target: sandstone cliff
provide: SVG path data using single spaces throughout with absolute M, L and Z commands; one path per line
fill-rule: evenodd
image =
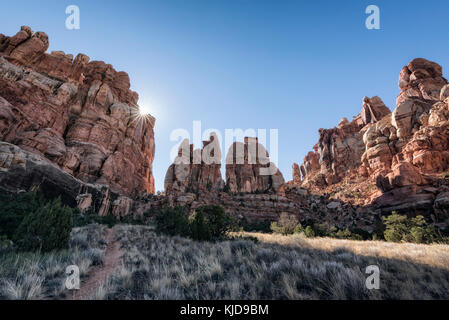
M 130 90 L 130 80 L 126 72 L 117 72 L 112 66 L 100 61 L 90 61 L 89 57 L 82 54 L 75 56 L 61 52 L 46 53 L 49 43 L 47 35 L 42 32 L 34 32 L 28 27 L 23 27 L 14 37 L 0 36 L 0 140 L 10 143 L 44 158 L 66 173 L 86 183 L 106 185 L 117 192 L 132 197 L 142 193 L 154 193 L 154 181 L 152 173 L 152 164 L 154 156 L 154 135 L 153 130 L 155 119 L 150 116 L 140 117 L 137 104 L 138 94 Z
M 344 120 L 334 129 L 319 129 L 319 142 L 305 158 L 299 179 L 296 169 L 296 179 L 301 185 L 317 191 L 325 192 L 343 200 L 362 205 L 370 205 L 385 212 L 396 210 L 407 212 L 425 211 L 436 222 L 446 219 L 449 215 L 449 211 L 445 206 L 448 199 L 448 181 L 442 176 L 449 168 L 449 88 L 447 80 L 442 77 L 442 67 L 435 63 L 421 58 L 412 61 L 402 69 L 399 79 L 400 91 L 395 109 L 391 114 L 379 98 L 364 99 L 362 112 L 351 122 Z

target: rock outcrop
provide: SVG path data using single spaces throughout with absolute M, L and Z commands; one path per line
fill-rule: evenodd
M 86 183 L 106 185 L 110 189 L 130 197 L 134 197 L 141 193 L 154 193 L 154 181 L 152 173 L 152 164 L 154 156 L 154 135 L 153 130 L 155 119 L 150 116 L 140 116 L 137 104 L 138 94 L 130 90 L 130 78 L 125 72 L 117 72 L 112 66 L 99 61 L 91 61 L 87 56 L 80 54 L 75 57 L 60 51 L 46 54 L 49 44 L 47 34 L 40 32 L 33 33 L 29 27 L 23 27 L 14 37 L 0 36 L 0 140 L 13 144 L 48 160 L 61 170 Z
M 225 186 L 221 176 L 221 148 L 217 136 L 213 133 L 210 137 L 210 141 L 203 141 L 203 149 L 198 149 L 194 150 L 193 144 L 189 144 L 189 140 L 185 140 L 180 144 L 178 155 L 171 166 L 167 170 L 164 183 L 166 193 L 187 193 L 189 192 L 200 193 L 219 191 Z
M 230 147 L 226 156 L 226 185 L 228 190 L 232 193 L 244 192 L 245 193 L 258 193 L 277 192 L 285 182 L 283 176 L 274 163 L 270 161 L 269 154 L 263 145 L 259 143 L 257 138 L 253 138 L 245 137 L 244 143 L 236 142 Z
M 319 129 L 319 142 L 314 148 L 315 151 L 310 153 L 305 157 L 304 162 L 301 166 L 301 172 L 304 186 L 315 187 L 320 187 L 339 183 L 347 174 L 347 172 L 358 168 L 362 162 L 362 157 L 365 151 L 365 145 L 363 140 L 363 136 L 369 126 L 376 123 L 390 113 L 390 111 L 378 96 L 370 98 L 366 97 L 363 100 L 363 106 L 361 112 L 350 122 L 344 117 L 337 126 L 331 129 Z
M 276 193 L 284 183 L 284 178 L 274 163 L 270 162 L 268 153 L 256 138 L 245 137 L 244 142 L 234 142 L 226 154 L 226 183 L 224 183 L 221 174 L 221 146 L 216 135 L 212 133 L 209 141 L 203 141 L 203 149 L 194 150 L 194 146 L 186 139 L 180 145 L 177 157 L 167 171 L 165 179 L 165 190 L 167 194 L 198 193 L 204 194 L 225 191 L 229 193 Z
M 324 130 L 320 128 L 320 139 L 314 151 L 305 157 L 301 170 L 303 180 L 302 185 L 329 193 L 340 199 L 358 204 L 368 205 L 386 213 L 396 210 L 410 213 L 420 211 L 433 219 L 436 223 L 449 217 L 448 207 L 443 209 L 447 193 L 448 181 L 442 176 L 449 168 L 449 88 L 447 80 L 442 77 L 442 67 L 435 63 L 421 58 L 412 61 L 401 70 L 399 81 L 400 92 L 398 96 L 395 110 L 390 114 L 379 98 L 364 99 L 362 112 L 351 122 L 342 120 L 336 128 Z
M 79 207 L 82 212 L 89 209 L 103 216 L 108 215 L 113 215 L 119 218 L 133 214 L 134 201 L 130 198 L 122 195 L 112 190 L 108 186 L 102 185 L 86 183 L 59 169 L 59 167 L 47 159 L 35 153 L 23 150 L 17 146 L 4 142 L 0 142 L 0 192 L 8 192 L 13 193 L 23 191 L 29 191 L 39 189 L 49 199 L 60 197 L 64 204 L 73 207 Z

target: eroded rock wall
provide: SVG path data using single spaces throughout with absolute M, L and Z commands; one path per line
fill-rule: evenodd
M 398 96 L 396 108 L 390 114 L 379 98 L 364 99 L 362 112 L 351 122 L 344 120 L 334 129 L 320 130 L 320 138 L 315 150 L 307 155 L 301 168 L 303 180 L 301 184 L 310 188 L 330 194 L 337 198 L 357 204 L 368 206 L 385 213 L 395 210 L 408 213 L 422 213 L 430 217 L 437 223 L 448 218 L 448 208 L 444 206 L 447 198 L 448 184 L 445 173 L 449 170 L 449 88 L 447 80 L 442 77 L 442 67 L 433 62 L 420 58 L 412 61 L 400 71 L 399 86 L 401 90 Z
M 137 105 L 138 94 L 130 90 L 130 78 L 125 72 L 117 72 L 112 66 L 100 61 L 91 61 L 86 55 L 80 54 L 75 57 L 61 52 L 45 53 L 49 45 L 48 36 L 40 31 L 35 33 L 28 27 L 23 27 L 14 37 L 0 36 L 0 140 L 13 144 L 47 159 L 63 171 L 84 182 L 104 185 L 126 196 L 134 197 L 142 193 L 154 193 L 154 181 L 152 171 L 152 164 L 154 156 L 154 118 L 150 116 L 141 117 Z

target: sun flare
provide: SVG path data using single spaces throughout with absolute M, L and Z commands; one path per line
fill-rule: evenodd
M 148 106 L 144 104 L 145 105 L 140 105 L 138 106 L 140 115 L 144 116 L 149 115 L 151 114 L 150 109 L 152 109 Z
M 149 110 L 150 111 L 148 107 L 137 105 L 135 105 L 131 110 L 131 118 L 132 122 L 136 122 L 139 124 L 145 124 L 149 123 L 154 122 L 154 117 L 150 114 Z

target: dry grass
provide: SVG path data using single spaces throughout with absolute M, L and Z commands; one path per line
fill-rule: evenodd
M 70 265 L 79 265 L 81 277 L 86 276 L 89 271 L 90 266 L 102 263 L 104 244 L 104 239 L 106 227 L 98 225 L 91 225 L 86 227 L 73 229 L 70 239 L 69 249 L 47 253 L 28 253 L 16 252 L 2 253 L 0 260 L 0 299 L 28 300 L 45 299 L 58 299 L 63 297 L 67 291 L 65 287 L 66 274 L 65 273 L 66 267 Z
M 387 259 L 393 259 L 416 264 L 426 265 L 430 267 L 439 268 L 449 270 L 449 245 L 445 244 L 434 244 L 428 245 L 424 244 L 404 243 L 394 243 L 382 241 L 366 241 L 344 240 L 329 238 L 305 238 L 298 235 L 288 236 L 283 236 L 278 234 L 248 233 L 235 233 L 235 235 L 256 237 L 262 243 L 268 243 L 286 245 L 296 245 L 306 248 L 320 250 L 328 252 L 333 252 L 337 250 L 346 250 L 356 255 L 368 257 L 377 257 Z
M 396 244 L 377 241 L 359 241 L 318 238 L 309 239 L 299 235 L 290 236 L 256 233 L 241 233 L 234 236 L 250 236 L 258 238 L 258 243 L 242 238 L 214 243 L 208 242 L 198 242 L 183 238 L 156 235 L 151 228 L 143 226 L 117 225 L 114 230 L 124 252 L 121 264 L 112 276 L 97 288 L 91 299 L 185 299 L 189 300 L 214 299 L 241 299 L 245 300 L 260 299 L 449 299 L 449 245 Z M 66 266 L 72 264 L 80 266 L 82 277 L 88 274 L 92 265 L 102 263 L 106 228 L 97 225 L 73 230 L 70 243 L 71 249 L 42 255 L 10 253 L 0 258 L 0 299 L 52 299 L 64 297 L 65 290 L 63 286 Z M 365 270 L 368 265 L 377 265 L 380 269 L 380 290 L 368 290 L 365 285 L 366 276 Z
M 125 252 L 123 266 L 102 290 L 100 297 L 107 299 L 311 299 L 449 299 L 448 245 L 436 245 L 393 244 L 380 242 L 340 240 L 323 238 L 309 239 L 299 236 L 288 236 L 257 234 L 242 234 L 258 237 L 259 243 L 241 239 L 211 243 L 201 243 L 177 237 L 157 236 L 150 228 L 139 226 L 117 226 L 117 233 Z M 381 274 L 381 290 L 368 290 L 365 286 L 366 277 L 365 268 L 370 265 L 379 265 Z

